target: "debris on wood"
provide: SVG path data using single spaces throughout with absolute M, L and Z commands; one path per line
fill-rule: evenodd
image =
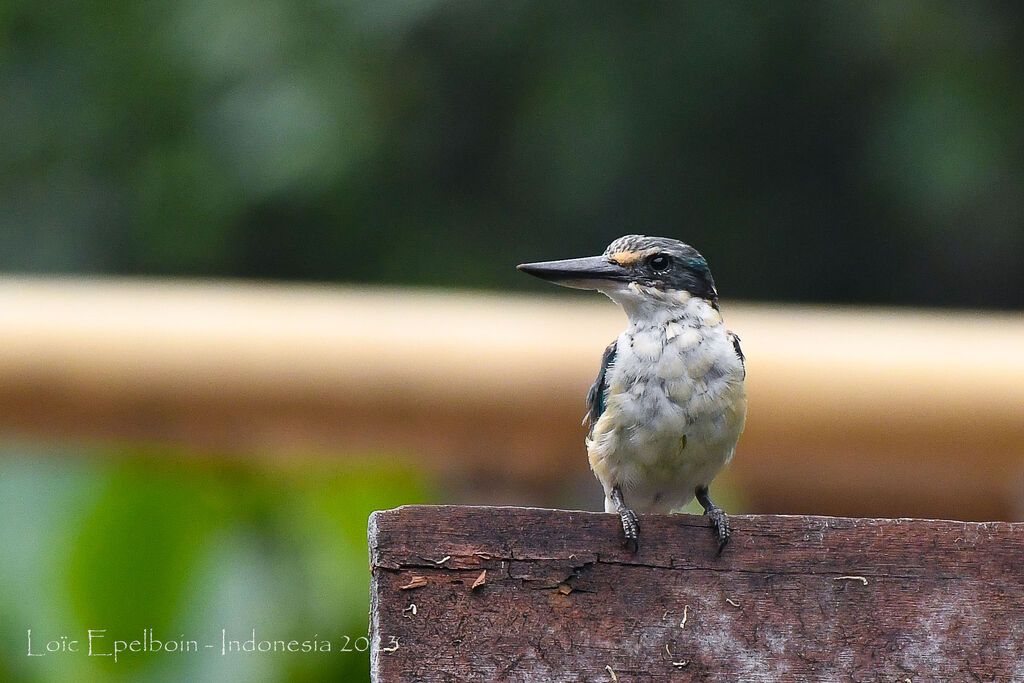
M 847 575 L 843 576 L 835 577 L 833 580 L 838 581 L 850 580 L 855 581 L 861 581 L 864 586 L 868 585 L 868 581 L 866 577 L 855 575 Z
M 487 570 L 483 570 L 473 583 L 470 590 L 475 590 L 486 583 L 486 576 Z
M 572 587 L 565 583 L 559 583 L 557 590 L 560 594 L 564 595 L 568 595 L 573 591 Z
M 410 590 L 420 588 L 428 585 L 428 581 L 425 577 L 417 575 L 418 576 L 412 576 L 409 583 L 398 588 L 401 590 Z

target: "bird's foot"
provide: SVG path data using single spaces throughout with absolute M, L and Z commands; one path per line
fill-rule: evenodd
M 727 514 L 720 507 L 715 507 L 710 510 L 706 511 L 705 515 L 709 516 L 712 521 L 718 542 L 718 549 L 717 554 L 721 555 L 730 538 L 731 532 L 729 525 Z
M 625 508 L 619 512 L 624 533 L 624 541 L 623 545 L 632 553 L 638 552 L 639 521 L 638 517 L 634 511 L 628 508 Z
M 624 541 L 623 545 L 629 549 L 631 553 L 637 553 L 639 545 L 638 543 L 639 533 L 639 519 L 636 513 L 631 509 L 626 506 L 623 500 L 621 490 L 616 486 L 610 491 L 610 499 L 620 517 L 624 534 Z
M 707 487 L 699 487 L 696 491 L 696 497 L 704 509 L 704 514 L 710 518 L 718 541 L 718 550 L 717 554 L 721 555 L 729 540 L 731 533 L 727 514 L 719 507 L 713 503 L 710 499 Z

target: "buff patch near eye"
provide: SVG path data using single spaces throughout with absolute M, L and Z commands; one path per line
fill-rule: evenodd
M 625 251 L 613 253 L 610 258 L 621 266 L 632 266 L 647 256 L 657 251 L 656 249 L 654 250 L 632 251 Z

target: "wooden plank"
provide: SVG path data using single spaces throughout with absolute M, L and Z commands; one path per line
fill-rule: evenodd
M 773 681 L 796 680 L 913 681 L 1024 680 L 1024 524 L 796 516 L 733 516 L 733 540 L 719 558 L 706 519 L 687 515 L 642 517 L 642 544 L 636 556 L 621 548 L 618 517 L 601 513 L 525 508 L 409 506 L 373 514 L 368 525 L 372 576 L 372 672 L 374 681 Z
M 534 297 L 390 288 L 117 278 L 40 278 L 1 276 L 0 281 L 0 433 L 63 440 L 169 442 L 209 453 L 280 458 L 347 453 L 401 453 L 452 481 L 500 482 L 534 495 L 503 493 L 492 486 L 471 498 L 552 504 L 566 482 L 584 482 L 599 504 L 583 446 L 583 401 L 605 346 L 625 325 L 617 306 L 597 295 Z M 828 307 L 745 305 L 725 300 L 726 323 L 741 334 L 748 361 L 749 417 L 730 472 L 752 511 L 961 517 L 971 519 L 1024 519 L 1024 353 L 1024 315 Z M 814 463 L 813 487 L 808 485 L 808 463 Z

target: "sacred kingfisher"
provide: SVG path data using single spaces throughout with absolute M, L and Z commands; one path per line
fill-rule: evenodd
M 724 327 L 714 282 L 705 258 L 691 246 L 671 238 L 628 235 L 613 241 L 601 256 L 523 264 L 517 269 L 562 286 L 600 291 L 620 305 L 628 316 L 628 327 L 605 349 L 598 374 L 587 396 L 589 432 L 586 442 L 590 465 L 605 491 L 605 511 L 619 513 L 627 545 L 635 552 L 638 548 L 639 520 L 636 513 L 668 513 L 685 505 L 695 496 L 713 523 L 720 554 L 730 536 L 727 514 L 710 500 L 708 488 L 715 475 L 731 460 L 746 419 L 745 360 L 738 336 Z

